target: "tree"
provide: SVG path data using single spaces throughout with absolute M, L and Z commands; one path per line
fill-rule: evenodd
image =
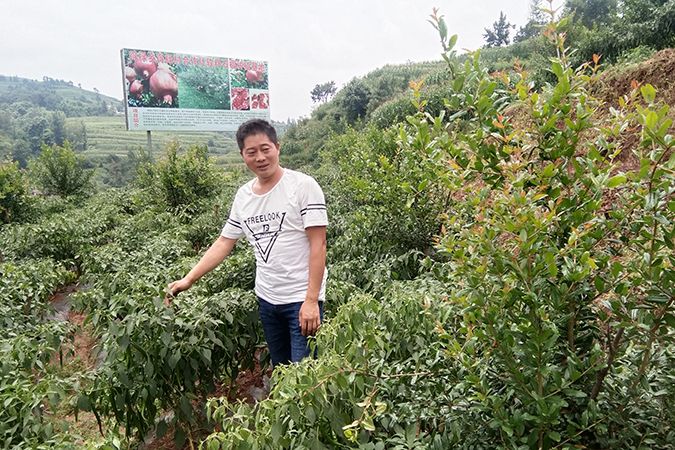
M 574 12 L 576 20 L 580 21 L 586 27 L 591 28 L 596 24 L 606 24 L 612 21 L 616 17 L 618 4 L 617 0 L 567 0 L 565 8 L 568 12 Z
M 510 37 L 509 36 L 511 28 L 515 28 L 515 26 L 507 21 L 506 15 L 502 12 L 500 12 L 499 20 L 493 23 L 492 29 L 485 28 L 485 32 L 483 35 L 486 41 L 486 47 L 497 47 L 509 45 L 510 41 Z
M 340 103 L 346 118 L 349 123 L 353 123 L 367 114 L 368 106 L 371 96 L 371 92 L 369 88 L 363 80 L 354 79 L 345 86 L 341 92 L 342 97 Z
M 34 178 L 46 193 L 65 197 L 84 194 L 92 187 L 91 182 L 93 171 L 85 169 L 83 159 L 76 154 L 67 140 L 62 146 L 55 145 L 51 146 L 43 145 L 41 154 L 31 164 L 31 171 Z
M 79 140 L 78 142 L 80 150 L 83 151 L 87 150 L 88 141 L 87 130 L 85 125 L 83 121 L 80 121 L 80 129 L 78 135 Z
M 535 36 L 538 35 L 543 25 L 547 23 L 547 17 L 541 4 L 543 0 L 531 0 L 530 5 L 530 11 L 528 21 L 524 26 L 520 27 L 514 38 L 514 42 L 520 42 Z
M 50 145 L 54 143 L 54 135 L 51 127 L 53 123 L 51 115 L 47 110 L 41 107 L 30 107 L 24 116 L 17 119 L 22 123 L 22 130 L 29 144 L 30 150 L 33 155 L 39 154 L 42 144 Z
M 156 199 L 162 199 L 169 210 L 194 211 L 198 206 L 200 200 L 211 197 L 218 193 L 218 178 L 213 165 L 209 159 L 207 147 L 202 145 L 192 145 L 180 156 L 181 147 L 177 141 L 167 144 L 165 158 L 153 164 L 150 156 L 141 150 L 137 159 L 129 161 L 131 166 L 137 165 L 137 184 L 148 189 Z
M 313 102 L 317 103 L 321 103 L 325 102 L 335 94 L 337 90 L 336 86 L 334 81 L 324 83 L 315 85 L 310 94 Z
M 61 111 L 56 111 L 52 113 L 52 131 L 54 142 L 58 145 L 63 145 L 66 138 L 66 118 L 65 114 Z

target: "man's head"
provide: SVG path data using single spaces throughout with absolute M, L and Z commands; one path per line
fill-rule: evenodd
M 253 119 L 242 124 L 239 128 L 236 135 L 238 144 L 242 158 L 249 169 L 258 177 L 259 181 L 271 181 L 278 180 L 282 173 L 279 163 L 279 156 L 280 150 L 275 130 L 268 122 L 260 119 Z
M 278 147 L 279 146 L 276 131 L 270 123 L 262 119 L 251 119 L 240 125 L 236 133 L 237 143 L 241 153 L 244 148 L 244 142 L 247 137 L 258 134 L 262 134 L 266 135 L 268 139 Z

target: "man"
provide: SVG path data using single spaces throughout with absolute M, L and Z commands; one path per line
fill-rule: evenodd
M 257 176 L 239 188 L 235 196 L 229 217 L 220 235 L 190 272 L 183 279 L 172 282 L 168 287 L 169 297 L 189 289 L 197 280 L 220 264 L 233 248 L 238 238 L 245 236 L 254 248 L 256 259 L 255 291 L 259 301 L 259 311 L 273 366 L 299 361 L 310 354 L 306 337 L 315 334 L 322 320 L 326 277 L 325 267 L 327 212 L 323 193 L 317 182 L 310 176 L 279 166 L 280 148 L 274 128 L 265 120 L 253 119 L 241 125 L 236 135 L 242 158 L 249 169 Z

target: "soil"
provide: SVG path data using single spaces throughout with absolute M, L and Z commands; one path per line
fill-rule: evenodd
M 85 326 L 85 315 L 71 309 L 69 296 L 79 290 L 79 285 L 75 284 L 64 287 L 58 291 L 49 299 L 56 312 L 47 319 L 51 320 L 68 321 L 73 325 L 73 333 L 71 339 L 66 340 L 62 346 L 61 351 L 63 358 L 62 364 L 64 369 L 70 372 L 77 370 L 87 371 L 95 368 L 97 360 L 97 353 L 95 349 L 97 341 L 89 327 Z M 58 364 L 59 355 L 57 354 L 52 362 Z
M 675 120 L 675 49 L 671 48 L 659 51 L 646 61 L 626 66 L 610 68 L 600 75 L 591 92 L 605 106 L 594 114 L 600 124 L 610 118 L 610 107 L 618 107 L 620 97 L 629 97 L 631 92 L 637 87 L 650 83 L 657 91 L 657 101 L 670 107 L 668 115 Z M 616 158 L 620 163 L 616 170 L 626 172 L 639 168 L 639 161 L 636 155 L 630 150 L 637 146 L 641 138 L 641 128 L 636 126 L 623 132 L 617 144 L 622 150 Z M 506 109 L 505 114 L 514 129 L 532 129 L 534 124 L 527 111 L 527 107 L 521 104 L 516 104 Z M 584 133 L 585 137 L 584 141 L 589 141 L 596 130 L 589 130 Z M 642 102 L 642 98 L 638 94 L 637 101 Z
M 595 94 L 601 99 L 614 106 L 618 104 L 619 97 L 629 94 L 633 87 L 633 80 L 639 85 L 650 84 L 656 88 L 658 99 L 671 106 L 671 114 L 675 113 L 672 107 L 675 103 L 675 49 L 671 48 L 659 51 L 646 61 L 640 63 L 609 70 L 602 75 Z

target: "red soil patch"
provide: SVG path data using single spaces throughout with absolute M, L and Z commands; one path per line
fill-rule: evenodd
M 618 107 L 620 97 L 629 97 L 635 86 L 650 84 L 657 89 L 657 101 L 670 106 L 669 117 L 675 119 L 675 49 L 664 49 L 653 55 L 650 59 L 638 64 L 609 69 L 601 74 L 591 90 L 592 95 L 601 101 L 602 106 L 595 114 L 598 126 L 610 120 L 610 107 Z M 641 130 L 638 125 L 622 132 L 615 144 L 621 149 L 617 159 L 620 164 L 617 170 L 626 172 L 638 170 L 640 162 L 632 150 L 638 145 L 641 139 Z M 529 114 L 526 106 L 516 103 L 505 110 L 504 114 L 510 122 L 514 129 L 529 130 L 535 128 L 535 124 Z M 584 132 L 581 144 L 592 141 L 598 130 L 589 130 Z M 579 151 L 583 153 L 588 150 L 580 146 Z M 636 101 L 642 102 L 642 97 L 638 94 Z
M 615 106 L 619 97 L 629 94 L 632 89 L 631 83 L 635 79 L 640 85 L 651 84 L 657 89 L 657 98 L 671 106 L 675 104 L 675 49 L 671 48 L 662 50 L 656 53 L 649 59 L 641 63 L 607 71 L 601 77 L 596 94 L 597 96 Z
M 73 334 L 63 344 L 60 351 L 63 355 L 62 365 L 67 368 L 73 365 L 81 365 L 80 370 L 93 370 L 96 363 L 96 355 L 94 351 L 97 341 L 89 329 L 84 324 L 86 315 L 72 310 L 68 305 L 68 311 L 65 318 L 69 323 L 73 325 Z M 73 293 L 79 291 L 79 285 L 75 284 L 64 287 L 56 292 L 50 299 L 50 303 L 61 308 L 67 301 L 67 297 Z M 56 359 L 53 363 L 59 363 Z M 59 357 L 58 353 L 55 358 Z
M 81 361 L 86 369 L 94 369 L 96 362 L 96 355 L 94 351 L 97 341 L 84 324 L 85 315 L 71 310 L 68 316 L 69 322 L 76 326 L 76 330 L 72 342 L 68 343 L 67 347 L 69 359 L 77 361 Z

